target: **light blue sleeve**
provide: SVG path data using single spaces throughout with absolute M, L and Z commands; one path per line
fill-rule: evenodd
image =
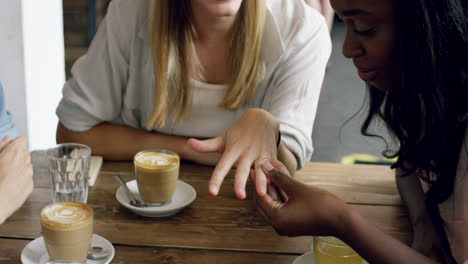
M 20 135 L 18 128 L 15 125 L 12 121 L 12 118 L 10 113 L 6 110 L 5 106 L 5 102 L 3 88 L 0 82 L 0 140 L 2 140 L 7 135 L 14 139 Z

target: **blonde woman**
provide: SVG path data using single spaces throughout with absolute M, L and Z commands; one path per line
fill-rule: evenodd
M 236 167 L 235 182 L 235 194 L 241 199 L 245 198 L 245 184 L 254 161 L 266 158 L 280 159 L 292 173 L 308 161 L 312 153 L 311 133 L 326 63 L 330 55 L 331 45 L 325 20 L 316 12 L 306 7 L 303 0 L 223 0 L 158 0 L 115 0 L 110 3 L 108 13 L 87 53 L 76 62 L 72 69 L 72 77 L 65 85 L 57 113 L 60 121 L 57 131 L 57 142 L 73 141 L 90 145 L 94 152 L 110 160 L 130 160 L 137 151 L 150 148 L 163 148 L 175 151 L 184 159 L 210 165 L 216 165 L 209 186 L 210 194 L 217 195 L 222 181 L 232 167 Z M 266 193 L 266 176 L 258 176 L 257 191 L 261 196 Z

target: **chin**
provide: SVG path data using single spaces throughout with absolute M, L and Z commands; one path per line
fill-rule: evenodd
M 389 91 L 390 89 L 390 84 L 389 86 L 387 82 L 380 82 L 377 80 L 373 80 L 375 81 L 370 81 L 369 83 L 378 89 L 382 91 Z
M 198 2 L 203 5 L 208 12 L 209 13 L 214 16 L 218 17 L 225 16 L 235 16 L 238 12 L 242 3 L 242 0 L 192 0 Z

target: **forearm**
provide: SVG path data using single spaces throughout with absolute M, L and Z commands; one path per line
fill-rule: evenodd
M 396 169 L 396 181 L 399 192 L 402 199 L 404 203 L 407 207 L 410 220 L 413 226 L 417 225 L 419 223 L 424 219 L 430 219 L 425 204 L 425 197 L 418 174 L 415 172 L 409 175 L 405 175 L 400 169 Z
M 365 220 L 363 217 L 346 205 L 346 209 L 342 210 L 345 212 L 339 221 L 338 236 L 353 248 L 357 252 L 370 263 L 388 263 L 415 264 L 422 263 L 426 264 L 435 262 L 407 246 L 401 242 L 386 234 Z
M 94 154 L 103 156 L 106 160 L 132 160 L 134 155 L 138 152 L 144 149 L 156 148 L 172 150 L 180 155 L 184 159 L 189 159 L 186 144 L 186 138 L 182 137 L 160 134 L 143 130 L 115 124 L 103 123 L 83 132 L 75 132 L 68 129 L 59 123 L 57 130 L 57 143 L 74 142 L 84 144 L 90 146 Z
M 295 174 L 297 169 L 298 165 L 297 159 L 293 152 L 281 141 L 278 147 L 277 152 L 277 159 L 283 163 L 288 170 L 291 176 L 294 177 Z

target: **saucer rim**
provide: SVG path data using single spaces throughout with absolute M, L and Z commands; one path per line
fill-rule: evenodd
M 312 258 L 312 260 L 313 262 L 309 264 L 314 264 L 315 262 L 315 255 L 313 251 L 308 251 L 310 252 L 306 252 L 303 254 L 298 256 L 292 263 L 293 264 L 300 264 L 299 261 L 302 261 L 301 258 L 308 258 L 310 255 Z
M 93 233 L 92 240 L 91 244 L 96 239 L 100 239 L 105 243 L 110 246 L 110 254 L 106 259 L 98 260 L 91 260 L 87 259 L 85 263 L 94 264 L 92 263 L 99 264 L 106 264 L 111 263 L 115 256 L 115 248 L 113 244 L 107 239 L 104 237 L 97 234 Z M 24 255 L 24 251 L 34 243 L 40 243 L 42 246 L 44 250 L 40 256 L 39 257 L 39 263 L 47 252 L 45 248 L 44 239 L 42 235 L 28 242 L 23 248 L 21 252 L 20 259 L 21 263 L 25 263 L 25 260 L 26 256 Z M 29 259 L 27 259 L 27 261 L 32 261 Z
M 191 193 L 189 198 L 187 201 L 175 206 L 172 208 L 164 208 L 164 205 L 159 207 L 153 207 L 143 208 L 137 207 L 130 205 L 128 201 L 124 201 L 121 196 L 125 196 L 124 194 L 118 195 L 122 192 L 124 192 L 122 185 L 116 190 L 115 197 L 118 202 L 123 206 L 137 214 L 147 217 L 167 217 L 173 215 L 192 204 L 195 200 L 197 196 L 196 190 L 189 184 L 179 179 L 176 186 L 176 191 L 182 189 L 190 190 Z M 127 186 L 132 185 L 136 185 L 136 179 L 134 179 L 126 182 Z M 138 188 L 136 188 L 138 195 L 139 193 Z M 178 186 L 182 186 L 178 188 Z

